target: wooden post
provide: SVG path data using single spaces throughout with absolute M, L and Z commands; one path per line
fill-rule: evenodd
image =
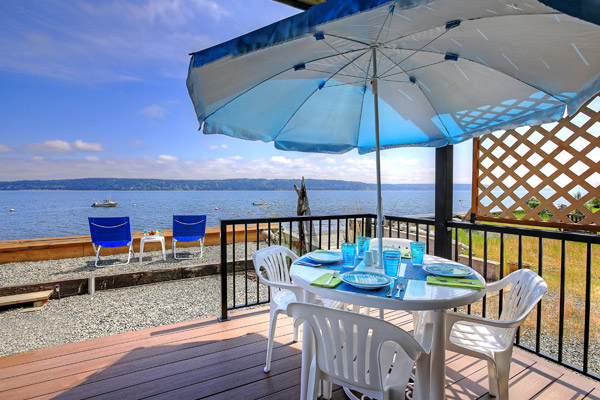
M 446 222 L 452 219 L 453 193 L 453 146 L 449 145 L 441 148 L 436 148 L 435 196 L 435 232 L 434 255 L 450 259 L 452 255 L 452 234 L 447 229 Z

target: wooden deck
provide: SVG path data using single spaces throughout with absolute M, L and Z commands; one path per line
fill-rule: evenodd
M 117 399 L 164 398 L 181 400 L 202 398 L 221 399 L 295 399 L 299 397 L 301 345 L 291 343 L 291 319 L 280 317 L 270 374 L 263 373 L 269 314 L 266 308 L 235 313 L 230 321 L 218 323 L 214 318 L 188 322 L 106 337 L 0 358 L 0 399 L 82 399 L 86 398 Z M 516 348 L 511 371 L 510 390 L 512 399 L 600 399 L 600 384 Z M 447 352 L 447 399 L 488 399 L 486 363 L 472 358 Z M 389 312 L 385 318 L 406 329 L 412 329 L 411 316 L 402 312 Z M 335 387 L 334 399 L 345 399 L 343 391 Z

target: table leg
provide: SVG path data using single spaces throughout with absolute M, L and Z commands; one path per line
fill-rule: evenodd
M 445 352 L 446 348 L 445 343 L 445 310 L 434 310 L 430 315 L 433 326 L 433 333 L 431 353 L 430 395 L 432 399 L 445 400 Z
M 166 261 L 166 256 L 165 241 L 164 237 L 161 237 L 162 253 L 163 257 L 163 261 Z
M 301 380 L 301 390 L 300 399 L 306 399 L 309 380 L 310 367 L 314 353 L 314 339 L 309 326 L 306 322 L 303 324 L 302 349 Z M 313 303 L 315 299 L 315 295 L 305 290 L 304 293 L 304 303 Z
M 142 263 L 144 247 L 144 243 L 143 239 L 141 240 L 140 241 L 140 249 L 139 262 Z

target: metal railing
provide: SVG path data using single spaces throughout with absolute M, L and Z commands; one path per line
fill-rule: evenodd
M 594 302 L 600 290 L 600 235 L 535 229 L 452 221 L 447 221 L 447 227 L 452 230 L 452 258 L 477 270 L 488 280 L 502 279 L 512 269 L 531 268 L 548 282 L 549 292 L 517 332 L 516 345 L 535 354 L 596 379 L 600 379 L 600 325 L 600 305 Z M 358 235 L 376 237 L 376 216 L 372 214 L 340 215 L 223 220 L 221 226 L 221 320 L 227 320 L 228 311 L 268 303 L 270 299 L 268 287 L 260 284 L 254 272 L 251 257 L 254 251 L 275 244 L 285 245 L 300 256 L 316 249 L 338 248 L 345 241 L 355 242 Z M 432 254 L 435 236 L 433 219 L 385 216 L 384 237 L 398 237 L 427 242 L 427 253 Z M 468 313 L 497 318 L 502 311 L 503 293 L 486 296 L 478 302 L 460 309 Z M 299 223 L 304 227 L 305 240 L 299 237 Z M 238 243 L 239 235 L 244 235 L 244 240 Z

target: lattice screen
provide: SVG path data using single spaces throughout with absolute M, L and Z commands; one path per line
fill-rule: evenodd
M 600 231 L 600 211 L 595 212 L 600 205 L 600 93 L 581 107 L 577 114 L 570 118 L 565 118 L 556 123 L 532 127 L 523 127 L 512 130 L 499 132 L 474 140 L 473 191 L 472 204 L 476 206 L 470 215 L 478 220 Z

